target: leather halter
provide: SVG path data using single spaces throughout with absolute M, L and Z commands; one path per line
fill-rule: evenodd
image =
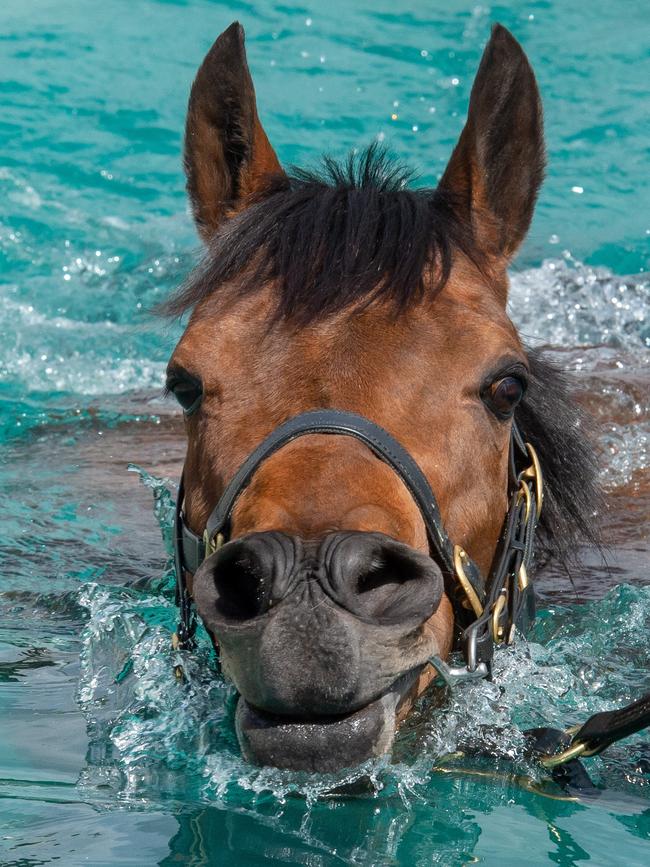
M 181 476 L 175 514 L 174 545 L 176 580 L 176 601 L 181 615 L 175 642 L 181 648 L 193 647 L 196 618 L 185 580 L 185 572 L 194 573 L 205 559 L 217 550 L 229 537 L 231 515 L 238 498 L 262 463 L 282 447 L 297 438 L 311 434 L 330 434 L 351 436 L 363 443 L 398 475 L 417 504 L 425 524 L 431 554 L 443 572 L 446 592 L 451 601 L 459 631 L 457 645 L 462 650 L 466 668 L 452 670 L 436 657 L 430 660 L 448 682 L 489 674 L 495 644 L 511 643 L 516 627 L 525 632 L 535 613 L 534 591 L 527 573 L 532 563 L 534 535 L 543 497 L 541 470 L 533 447 L 523 441 L 513 421 L 510 446 L 509 475 L 510 501 L 492 571 L 485 582 L 478 567 L 461 547 L 453 544 L 444 528 L 436 498 L 426 477 L 414 459 L 387 431 L 363 416 L 350 412 L 324 409 L 306 412 L 293 417 L 272 431 L 245 460 L 227 486 L 209 517 L 202 537 L 196 534 L 186 525 L 184 513 L 184 482 Z M 527 463 L 520 470 L 522 459 Z

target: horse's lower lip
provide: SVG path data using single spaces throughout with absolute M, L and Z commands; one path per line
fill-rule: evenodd
M 249 761 L 255 764 L 292 770 L 328 773 L 355 766 L 371 758 L 383 755 L 390 751 L 395 737 L 397 709 L 417 680 L 418 669 L 400 677 L 387 692 L 366 706 L 348 715 L 304 720 L 269 714 L 252 706 L 241 696 L 238 702 L 236 716 L 236 729 L 243 755 Z

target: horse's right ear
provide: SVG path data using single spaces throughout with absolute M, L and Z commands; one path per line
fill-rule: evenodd
M 200 67 L 190 93 L 186 124 L 184 160 L 188 192 L 198 230 L 205 241 L 211 237 L 224 219 L 239 209 L 247 197 L 262 192 L 270 176 L 282 174 L 281 166 L 258 118 L 254 88 L 246 59 L 243 28 L 236 21 L 218 37 Z

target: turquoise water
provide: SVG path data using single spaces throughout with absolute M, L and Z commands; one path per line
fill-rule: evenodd
M 532 724 L 569 725 L 649 690 L 650 326 L 649 23 L 644 4 L 632 2 L 433 3 L 331 0 L 327 4 L 122 0 L 99 4 L 70 0 L 4 0 L 0 6 L 0 441 L 0 473 L 4 493 L 0 610 L 0 864 L 290 864 L 647 864 L 650 832 L 650 748 L 640 735 L 587 763 L 602 796 L 579 802 L 567 800 L 522 759 L 521 731 Z M 423 705 L 402 736 L 393 763 L 377 763 L 338 778 L 311 778 L 251 768 L 239 756 L 232 724 L 233 694 L 218 676 L 206 640 L 186 666 L 187 684 L 176 683 L 168 631 L 176 619 L 170 591 L 169 513 L 184 447 L 176 408 L 161 398 L 164 366 L 179 327 L 157 321 L 146 312 L 183 279 L 199 247 L 184 199 L 180 152 L 185 103 L 194 71 L 214 37 L 236 17 L 245 25 L 262 118 L 282 161 L 309 164 L 324 150 L 339 155 L 379 137 L 435 184 L 461 126 L 473 75 L 491 22 L 499 19 L 522 41 L 536 69 L 545 104 L 549 157 L 548 177 L 529 239 L 513 270 L 512 315 L 530 342 L 548 344 L 554 356 L 577 374 L 581 400 L 593 413 L 610 507 L 603 524 L 611 549 L 608 569 L 587 549 L 572 584 L 552 568 L 540 577 L 542 613 L 529 642 L 499 655 L 495 683 L 470 686 L 434 707 Z M 491 775 L 494 764 L 448 765 L 441 760 L 480 726 L 488 728 L 496 750 L 512 758 Z M 332 795 L 344 781 L 356 794 Z

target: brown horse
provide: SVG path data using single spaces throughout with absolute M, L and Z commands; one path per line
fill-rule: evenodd
M 260 123 L 240 25 L 234 24 L 219 37 L 200 67 L 190 95 L 184 148 L 188 189 L 198 229 L 207 247 L 205 261 L 166 309 L 175 315 L 192 307 L 190 321 L 168 364 L 168 386 L 185 410 L 188 444 L 180 506 L 187 531 L 199 540 L 217 502 L 247 456 L 278 426 L 310 410 L 344 410 L 380 426 L 410 454 L 436 496 L 441 524 L 455 548 L 485 576 L 494 568 L 509 502 L 513 418 L 540 455 L 547 481 L 543 525 L 549 548 L 587 528 L 594 468 L 576 430 L 576 414 L 556 373 L 525 349 L 506 311 L 508 266 L 530 224 L 544 166 L 542 110 L 534 75 L 520 46 L 504 27 L 494 26 L 473 87 L 466 124 L 437 190 L 409 190 L 405 173 L 374 148 L 340 166 L 327 159 L 322 173 L 284 172 Z M 448 567 L 433 549 L 427 524 L 405 476 L 359 438 L 311 430 L 288 440 L 256 466 L 234 502 L 226 540 L 208 538 L 204 564 L 180 562 L 183 580 L 239 694 L 237 726 L 244 753 L 257 763 L 328 770 L 388 751 L 397 726 L 436 674 L 428 659 L 446 659 L 455 645 L 461 612 L 446 587 Z

